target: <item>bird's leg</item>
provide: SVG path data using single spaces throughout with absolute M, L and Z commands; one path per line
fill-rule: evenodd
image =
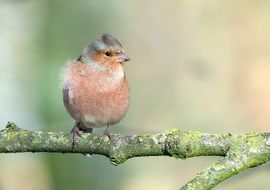
M 71 131 L 72 146 L 73 149 L 75 144 L 75 139 L 76 135 L 81 136 L 80 132 L 79 134 L 80 128 L 79 127 L 80 123 L 76 121 Z
M 86 133 L 92 133 L 93 129 L 94 128 L 88 128 L 84 127 L 83 123 L 76 121 L 72 130 L 71 131 L 72 145 L 72 149 L 74 148 L 75 144 L 75 137 L 77 136 L 81 137 L 80 131 L 82 131 Z
M 110 139 L 109 129 L 109 125 L 107 124 L 104 130 L 103 134 L 104 136 L 108 136 Z

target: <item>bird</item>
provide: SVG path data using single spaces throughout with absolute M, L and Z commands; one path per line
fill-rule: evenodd
M 110 137 L 109 131 L 109 127 L 121 121 L 126 114 L 129 106 L 130 92 L 126 76 L 124 70 L 124 63 L 130 60 L 128 56 L 125 54 L 121 44 L 114 36 L 104 33 L 93 42 L 86 46 L 79 58 L 73 61 L 69 61 L 63 69 L 61 77 L 61 82 L 63 97 L 63 102 L 67 111 L 75 121 L 75 123 L 71 131 L 71 135 L 73 146 L 75 141 L 76 135 L 81 136 L 80 132 L 92 133 L 94 128 L 98 128 L 105 127 L 103 134 Z

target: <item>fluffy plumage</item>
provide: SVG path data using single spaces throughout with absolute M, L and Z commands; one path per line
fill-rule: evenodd
M 62 76 L 63 98 L 64 104 L 68 112 L 76 121 L 75 125 L 72 131 L 74 141 L 74 135 L 80 131 L 91 131 L 92 128 L 101 127 L 107 127 L 117 123 L 123 118 L 127 111 L 129 103 L 129 90 L 123 67 L 123 62 L 130 60 L 123 52 L 122 46 L 118 40 L 109 34 L 104 34 L 90 45 L 86 47 L 79 59 L 68 64 Z

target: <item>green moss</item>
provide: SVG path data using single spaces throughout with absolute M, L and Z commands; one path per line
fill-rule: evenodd
M 180 130 L 176 128 L 175 128 L 165 131 L 165 135 L 175 135 L 179 134 Z
M 70 142 L 70 140 L 63 136 L 62 136 L 58 138 L 58 143 L 65 144 L 69 142 Z
M 270 142 L 269 133 L 261 133 L 251 132 L 247 134 L 239 135 L 224 135 L 206 134 L 196 131 L 182 132 L 176 128 L 167 131 L 162 134 L 149 134 L 138 136 L 134 135 L 130 136 L 124 136 L 114 135 L 111 139 L 107 136 L 103 137 L 93 135 L 85 135 L 81 138 L 76 139 L 78 143 L 74 152 L 84 153 L 90 150 L 90 152 L 104 155 L 110 158 L 112 164 L 116 165 L 120 164 L 133 157 L 142 156 L 151 156 L 168 155 L 176 158 L 180 158 L 184 159 L 188 157 L 204 155 L 220 155 L 226 157 L 219 161 L 212 166 L 201 173 L 184 188 L 189 189 L 196 189 L 204 188 L 200 185 L 205 184 L 204 189 L 213 187 L 222 181 L 248 168 L 260 165 L 270 160 Z M 0 151 L 5 152 L 42 151 L 55 152 L 59 151 L 66 152 L 70 152 L 71 141 L 68 135 L 61 132 L 34 132 L 20 129 L 13 122 L 8 122 L 7 126 L 0 134 Z M 223 154 L 219 153 L 223 150 Z M 227 143 L 222 144 L 223 141 Z
M 264 138 L 263 136 L 259 136 L 255 138 L 248 138 L 248 140 L 247 145 L 248 145 L 253 149 L 258 149 L 262 148 L 262 145 L 264 145 Z
M 214 164 L 213 168 L 216 170 L 219 170 L 223 168 L 223 166 L 220 162 L 216 162 L 218 163 Z
M 145 138 L 142 136 L 138 136 L 138 142 L 143 142 Z
M 181 131 L 177 129 L 173 129 L 165 132 L 166 136 L 166 142 L 165 146 L 167 153 L 171 156 L 175 158 L 179 158 L 184 159 L 186 158 L 186 154 L 184 149 L 182 145 L 181 147 L 181 144 L 184 144 L 185 139 L 182 136 L 178 137 L 177 134 Z
M 16 124 L 12 122 L 8 122 L 6 126 L 7 129 L 12 129 L 17 128 Z
M 109 157 L 111 161 L 112 164 L 116 166 L 117 165 L 124 163 L 127 159 L 124 153 L 120 151 L 114 151 L 113 153 L 109 155 Z
M 107 143 L 110 141 L 110 138 L 107 136 L 105 136 L 103 140 L 106 144 Z
M 252 131 L 248 133 L 244 136 L 248 137 L 255 136 L 259 134 L 258 132 Z

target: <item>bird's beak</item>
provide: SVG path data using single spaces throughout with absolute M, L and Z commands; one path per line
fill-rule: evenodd
M 117 56 L 117 62 L 122 63 L 126 62 L 130 60 L 130 58 L 128 58 L 125 54 L 121 54 Z

